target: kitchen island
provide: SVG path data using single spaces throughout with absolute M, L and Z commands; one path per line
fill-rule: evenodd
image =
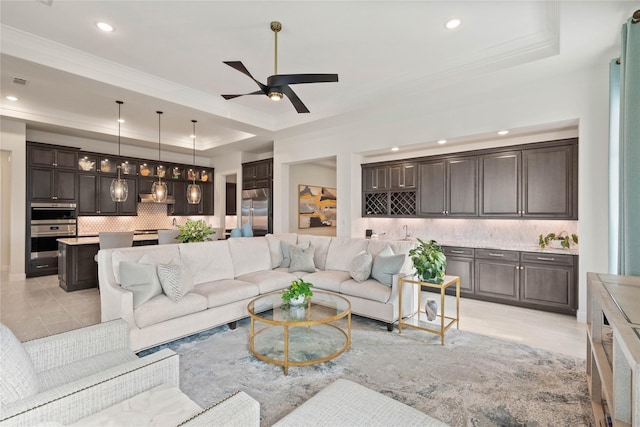
M 59 252 L 58 263 L 58 270 L 59 286 L 63 289 L 68 292 L 98 287 L 98 273 L 97 264 L 95 257 L 99 250 L 99 236 L 82 236 L 73 238 L 61 238 L 57 240 Z M 158 244 L 158 234 L 135 234 L 133 240 L 133 246 L 152 245 Z

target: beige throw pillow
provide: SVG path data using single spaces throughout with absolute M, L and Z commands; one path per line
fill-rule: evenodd
M 359 283 L 363 282 L 369 278 L 371 273 L 373 260 L 372 254 L 366 251 L 362 251 L 356 255 L 356 257 L 352 260 L 349 272 L 351 277 L 357 282 Z
M 303 249 L 296 246 L 290 246 L 290 254 L 291 260 L 289 270 L 291 272 L 307 272 L 312 273 L 316 271 L 314 263 L 314 248 L 310 243 L 307 248 Z
M 280 266 L 286 268 L 290 267 L 291 260 L 290 253 L 290 248 L 295 247 L 302 249 L 306 249 L 310 246 L 310 242 L 302 242 L 297 244 L 296 246 L 284 241 L 281 241 L 283 260 Z

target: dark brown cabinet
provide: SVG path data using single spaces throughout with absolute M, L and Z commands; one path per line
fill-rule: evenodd
M 83 289 L 94 288 L 98 286 L 98 271 L 95 257 L 99 249 L 99 244 L 75 245 L 70 245 L 59 242 L 58 273 L 59 284 L 65 291 L 69 292 Z
M 65 169 L 70 169 L 75 170 L 77 166 L 77 151 L 59 148 L 55 148 L 51 146 L 30 145 L 29 151 L 30 164 L 34 166 L 44 166 Z
M 225 214 L 231 216 L 236 215 L 237 209 L 237 187 L 236 183 L 227 182 L 226 185 L 225 200 L 226 198 L 225 205 Z
M 519 288 L 520 277 L 519 252 L 496 250 L 477 249 L 475 263 L 475 294 L 479 296 L 483 296 L 488 299 L 511 300 L 517 301 L 520 296 Z
M 171 193 L 175 199 L 175 203 L 168 206 L 167 210 L 169 215 L 179 216 L 186 215 L 214 215 L 214 190 L 213 183 L 208 182 L 204 183 L 202 182 L 196 183 L 200 186 L 201 192 L 201 201 L 197 204 L 189 204 L 186 197 L 188 185 L 193 182 L 189 181 L 190 182 L 178 182 L 168 183 L 168 186 L 172 186 Z
M 135 178 L 125 178 L 128 186 L 128 196 L 126 201 L 122 202 L 114 202 L 111 198 L 110 187 L 114 176 L 110 175 L 96 174 L 89 174 L 79 173 L 77 177 L 78 183 L 78 215 L 85 216 L 99 215 L 102 216 L 118 216 L 137 215 L 138 191 L 138 184 Z
M 30 190 L 30 200 L 38 202 L 49 202 L 53 201 L 62 202 L 76 202 L 75 172 L 67 170 L 60 170 L 54 167 L 50 168 L 31 167 L 29 184 Z
M 273 159 L 267 159 L 259 161 L 251 162 L 242 164 L 242 189 L 272 188 L 272 183 Z
M 420 163 L 419 167 L 420 199 L 418 215 L 428 217 L 441 217 L 445 216 L 460 217 L 470 217 L 477 216 L 477 158 L 473 156 L 438 160 Z
M 362 166 L 363 191 L 362 204 L 362 216 L 399 217 L 411 217 L 416 216 L 417 204 L 417 164 L 413 162 L 404 162 L 399 164 Z
M 570 255 L 522 252 L 521 257 L 521 300 L 536 307 L 550 308 L 563 312 L 574 313 L 577 307 L 576 298 L 576 265 L 574 265 L 574 256 Z
M 522 215 L 521 202 L 521 151 L 506 151 L 482 155 L 479 158 L 480 184 L 480 216 L 503 217 L 514 217 Z
M 389 187 L 388 170 L 388 166 L 377 166 L 367 167 L 363 166 L 363 186 L 365 191 L 374 191 L 387 190 Z
M 447 264 L 445 274 L 460 277 L 460 290 L 462 295 L 474 294 L 474 248 L 456 247 L 442 247 L 447 260 Z M 447 294 L 455 295 L 455 289 L 446 289 Z
M 389 188 L 393 190 L 400 190 L 413 189 L 416 187 L 417 173 L 416 163 L 412 162 L 410 163 L 404 163 L 396 165 L 391 165 L 388 167 L 389 171 Z

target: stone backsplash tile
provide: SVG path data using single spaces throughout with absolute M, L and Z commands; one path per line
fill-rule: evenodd
M 406 224 L 410 238 L 431 239 L 438 241 L 457 242 L 461 245 L 468 244 L 503 244 L 517 246 L 538 245 L 538 234 L 558 233 L 562 231 L 578 234 L 578 221 L 548 220 L 507 220 L 485 219 L 425 219 L 413 218 L 401 219 L 379 218 L 365 218 L 366 229 L 371 229 L 382 238 L 393 239 L 401 239 L 405 237 L 404 225 Z
M 138 216 L 82 216 L 78 217 L 78 236 L 87 236 L 96 235 L 100 232 L 140 230 L 153 229 L 168 229 L 173 228 L 173 220 L 175 217 L 177 225 L 184 225 L 188 218 L 197 219 L 204 219 L 206 223 L 213 224 L 213 216 L 193 216 L 189 217 L 181 216 L 167 216 L 167 205 L 162 204 L 140 203 L 138 206 Z

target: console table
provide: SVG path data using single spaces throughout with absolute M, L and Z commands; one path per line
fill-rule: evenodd
M 402 333 L 402 326 L 411 327 L 436 334 L 441 337 L 441 344 L 444 345 L 444 336 L 446 331 L 455 323 L 459 330 L 460 279 L 458 276 L 445 276 L 442 284 L 437 284 L 416 280 L 412 280 L 415 276 L 405 276 L 399 279 L 399 295 L 403 295 L 403 285 L 418 286 L 418 309 L 416 314 L 403 319 L 402 314 L 402 298 L 399 298 L 398 332 Z M 424 286 L 440 290 L 440 299 L 439 314 L 436 314 L 436 321 L 427 321 L 427 316 L 422 304 L 422 295 L 421 288 Z M 446 289 L 455 284 L 456 306 L 456 313 L 455 317 L 445 316 L 445 293 Z
M 623 426 L 640 427 L 640 277 L 624 276 L 588 273 L 588 310 L 587 373 L 594 417 L 597 425 L 618 427 Z

